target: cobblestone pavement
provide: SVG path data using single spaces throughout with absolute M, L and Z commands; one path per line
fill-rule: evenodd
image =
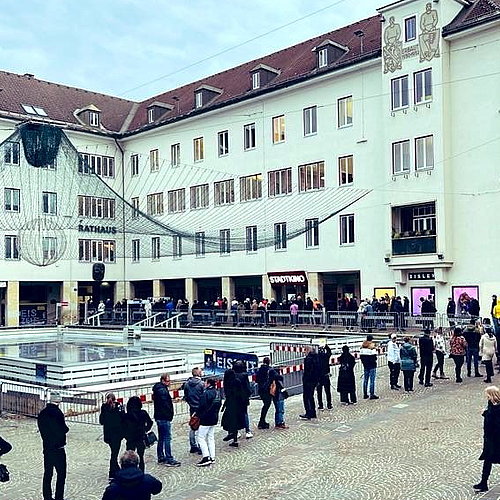
M 163 480 L 163 492 L 155 498 L 169 500 L 240 500 L 248 498 L 258 499 L 331 500 L 439 500 L 500 499 L 500 490 L 493 489 L 484 497 L 474 493 L 470 486 L 479 480 L 481 464 L 478 460 L 482 442 L 482 411 L 485 404 L 483 394 L 484 384 L 481 378 L 465 378 L 464 384 L 457 384 L 452 380 L 437 380 L 432 388 L 425 388 L 417 384 L 413 395 L 388 389 L 387 368 L 380 368 L 377 383 L 380 400 L 366 401 L 361 399 L 356 406 L 340 407 L 337 392 L 333 411 L 320 412 L 318 420 L 302 422 L 297 418 L 302 409 L 300 396 L 290 398 L 287 402 L 286 415 L 290 430 L 255 430 L 255 438 L 241 441 L 239 449 L 229 448 L 222 440 L 224 433 L 219 427 L 216 433 L 218 461 L 208 468 L 197 468 L 193 465 L 200 457 L 188 454 L 186 423 L 175 424 L 173 450 L 177 459 L 182 461 L 181 468 L 167 468 L 157 465 L 154 448 L 146 451 L 147 471 Z M 0 433 L 13 444 L 14 450 L 1 460 L 11 469 L 12 482 L 0 485 L 0 498 L 7 500 L 41 500 L 42 459 L 40 438 L 33 420 L 7 418 L 0 421 Z M 101 427 L 71 423 L 68 444 L 68 473 L 66 495 L 68 500 L 100 500 L 107 481 L 108 447 L 101 441 Z M 490 485 L 500 483 L 500 466 L 494 466 Z M 254 426 L 261 403 L 255 400 L 250 407 Z

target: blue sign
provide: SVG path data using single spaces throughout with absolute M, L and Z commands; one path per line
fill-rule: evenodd
M 231 352 L 207 349 L 204 352 L 204 375 L 222 375 L 228 369 L 233 369 L 234 363 L 237 361 L 243 361 L 246 366 L 246 370 L 249 375 L 254 374 L 258 369 L 258 357 L 254 354 Z

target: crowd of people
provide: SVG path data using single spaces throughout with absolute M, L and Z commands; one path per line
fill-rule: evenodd
M 386 354 L 390 389 L 396 391 L 403 389 L 408 394 L 414 391 L 415 373 L 419 384 L 431 389 L 434 379 L 449 380 L 445 373 L 445 357 L 453 360 L 456 383 L 463 383 L 463 366 L 468 377 L 484 377 L 484 382 L 491 385 L 494 374 L 494 359 L 500 360 L 498 339 L 488 318 L 481 320 L 472 318 L 465 328 L 454 326 L 449 337 L 441 328 L 426 329 L 416 338 L 392 333 L 387 342 L 376 343 L 370 333 L 354 355 L 345 344 L 338 359 L 337 389 L 341 405 L 357 405 L 355 366 L 359 357 L 362 368 L 362 397 L 366 400 L 377 400 L 376 386 L 380 355 Z M 145 472 L 144 449 L 156 442 L 157 463 L 166 467 L 178 467 L 182 464 L 175 459 L 172 449 L 172 422 L 174 418 L 174 405 L 169 388 L 170 376 L 164 373 L 152 388 L 153 418 L 147 412 L 138 396 L 129 397 L 125 409 L 112 392 L 108 393 L 100 411 L 99 422 L 103 428 L 103 439 L 110 451 L 108 475 L 110 482 L 103 495 L 103 500 L 130 498 L 136 500 L 148 499 L 161 491 L 162 483 Z M 248 410 L 252 393 L 245 363 L 238 361 L 223 373 L 223 390 L 218 389 L 215 378 L 204 378 L 202 368 L 192 368 L 191 376 L 183 385 L 184 399 L 189 406 L 190 428 L 187 438 L 191 454 L 199 455 L 196 467 L 212 466 L 216 460 L 215 430 L 219 422 L 226 433 L 222 440 L 235 449 L 240 446 L 239 437 L 253 438 Z M 42 491 L 44 500 L 63 500 L 67 468 L 65 450 L 68 428 L 59 405 L 62 399 L 58 392 L 52 391 L 50 400 L 38 416 L 38 426 L 43 445 L 44 468 Z M 308 347 L 303 363 L 302 392 L 304 411 L 298 418 L 308 421 L 317 418 L 317 410 L 333 410 L 331 383 L 332 349 L 327 344 Z M 268 414 L 272 403 L 274 407 L 274 428 L 279 431 L 288 429 L 285 419 L 285 404 L 288 394 L 280 369 L 272 366 L 270 357 L 265 357 L 255 376 L 259 396 L 262 403 L 257 429 L 269 429 Z M 473 488 L 486 492 L 492 464 L 500 462 L 500 390 L 492 385 L 486 389 L 488 404 L 483 414 L 485 439 L 481 458 L 484 462 L 482 480 Z M 0 455 L 10 451 L 11 445 L 0 438 Z M 54 472 L 56 473 L 55 496 L 51 495 Z M 126 452 L 119 458 L 124 440 Z M 155 423 L 158 436 L 151 432 Z

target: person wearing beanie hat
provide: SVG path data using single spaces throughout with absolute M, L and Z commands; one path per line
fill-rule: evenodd
M 64 492 L 67 467 L 65 450 L 66 440 L 66 435 L 69 430 L 65 422 L 64 414 L 58 406 L 63 401 L 60 393 L 53 391 L 50 395 L 50 400 L 39 414 L 37 422 L 43 445 L 44 469 L 42 488 L 43 500 L 64 500 Z M 55 497 L 52 496 L 52 480 L 54 468 L 57 474 Z

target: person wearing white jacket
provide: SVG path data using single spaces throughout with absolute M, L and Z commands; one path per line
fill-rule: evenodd
M 388 365 L 390 372 L 390 388 L 394 390 L 398 390 L 402 387 L 398 384 L 401 367 L 400 348 L 397 343 L 397 335 L 393 333 L 387 345 L 387 359 Z
M 493 365 L 493 358 L 497 350 L 497 341 L 495 336 L 491 327 L 486 327 L 485 332 L 482 336 L 480 340 L 479 349 L 479 354 L 485 366 L 486 370 L 486 377 L 483 381 L 487 383 L 491 383 L 491 378 L 494 374 Z

